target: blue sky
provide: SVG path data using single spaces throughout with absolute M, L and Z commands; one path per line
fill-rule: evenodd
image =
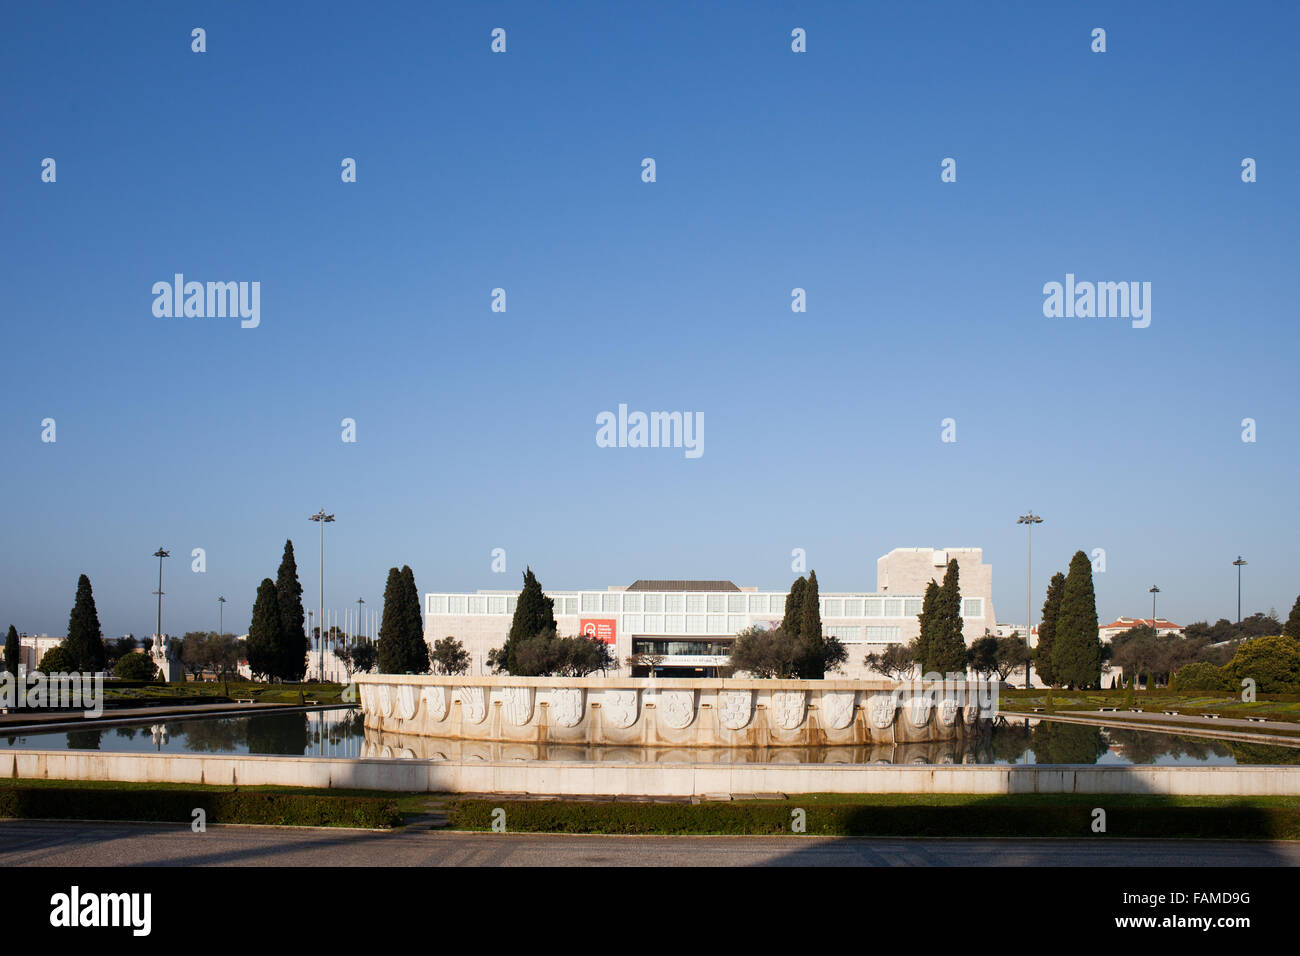
M 215 628 L 222 593 L 228 629 L 245 630 L 259 580 L 275 574 L 285 537 L 294 539 L 308 604 L 316 606 L 317 508 L 338 515 L 327 531 L 326 603 L 379 605 L 388 567 L 410 563 L 421 591 L 517 587 L 526 563 L 552 588 L 603 587 L 645 577 L 717 577 L 766 588 L 788 587 L 792 548 L 803 547 L 825 590 L 873 590 L 876 557 L 897 546 L 981 546 L 993 567 L 998 618 L 1024 620 L 1025 509 L 1046 517 L 1034 536 L 1034 601 L 1075 550 L 1106 549 L 1107 572 L 1095 576 L 1102 619 L 1149 612 L 1148 586 L 1161 586 L 1160 612 L 1181 622 L 1235 616 L 1235 556 L 1246 555 L 1244 609 L 1288 611 L 1300 588 L 1294 489 L 1300 393 L 1296 386 L 1297 10 L 1290 4 L 1006 4 L 945 7 L 905 4 L 623 4 L 249 5 L 8 6 L 0 33 L 4 395 L 0 425 L 0 626 L 63 634 L 80 572 L 91 576 L 106 634 L 153 631 L 157 546 L 169 547 L 164 629 Z M 1042 285 L 1065 277 L 1152 283 L 1152 322 L 1044 318 Z M 151 286 L 179 272 L 199 281 L 260 281 L 262 322 L 153 316 Z M 703 413 L 706 450 L 597 448 L 595 416 L 618 407 Z M 1258 160 L 1258 183 L 1241 182 L 1242 157 Z M 940 183 L 942 158 L 957 159 L 957 183 Z M 507 30 L 506 54 L 489 52 L 492 28 Z M 340 182 L 342 158 L 357 159 L 357 183 Z M 806 29 L 808 53 L 790 52 L 792 28 Z M 807 289 L 808 312 L 791 313 L 792 288 Z M 207 53 L 190 52 L 193 27 L 207 29 Z M 42 158 L 57 160 L 57 182 L 40 182 Z M 206 573 L 190 572 L 191 549 L 206 549 Z M 641 182 L 642 157 L 656 159 L 657 182 Z M 1089 50 L 1096 26 L 1107 29 L 1107 53 Z M 496 547 L 507 550 L 507 574 L 489 570 Z M 495 287 L 507 289 L 507 312 L 489 310 Z M 57 442 L 40 441 L 44 418 L 56 419 Z M 342 419 L 356 419 L 356 443 L 341 441 Z M 1257 442 L 1240 440 L 1245 417 L 1257 420 Z M 956 420 L 957 442 L 939 440 L 947 417 Z

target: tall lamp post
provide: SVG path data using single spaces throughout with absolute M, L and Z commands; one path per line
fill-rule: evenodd
M 1152 627 L 1153 633 L 1157 633 L 1156 618 L 1156 596 L 1160 591 L 1159 587 L 1153 585 L 1149 590 L 1149 592 L 1152 596 Z
M 162 585 L 163 558 L 169 557 L 171 553 L 161 547 L 152 555 L 159 558 L 159 569 L 158 590 L 154 592 L 157 596 L 157 629 L 156 634 L 161 648 L 162 635 L 161 622 L 161 598 L 163 594 Z
M 1016 523 L 1027 525 L 1026 608 L 1026 646 L 1029 647 L 1032 630 L 1031 603 L 1032 599 L 1031 588 L 1032 530 L 1034 524 L 1042 523 L 1043 519 L 1033 513 L 1031 509 L 1028 513 L 1019 517 Z M 1032 658 L 1026 658 L 1026 690 L 1031 687 Z
M 318 618 L 321 622 L 321 637 L 318 643 L 318 678 L 323 680 L 323 654 L 324 638 L 323 595 L 323 535 L 324 523 L 335 522 L 335 515 L 326 515 L 322 507 L 317 514 L 309 516 L 309 520 L 320 523 L 320 582 L 319 607 L 320 613 Z
M 224 633 L 223 614 L 224 616 L 224 605 L 226 602 L 225 596 L 219 596 L 218 600 L 219 608 L 219 626 L 218 637 L 222 636 Z
M 1232 563 L 1238 570 L 1237 621 L 1239 630 L 1241 623 L 1241 568 L 1249 563 L 1240 556 Z

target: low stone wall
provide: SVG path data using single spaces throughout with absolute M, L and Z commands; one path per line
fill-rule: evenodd
M 626 747 L 784 747 L 888 745 L 957 739 L 984 731 L 996 705 L 995 687 L 989 683 L 697 679 L 442 677 L 415 675 L 358 675 L 365 727 L 392 734 L 494 742 Z
M 1140 766 L 873 766 L 781 764 L 616 764 L 514 761 L 503 763 L 216 755 L 0 750 L 0 774 L 12 778 L 293 786 L 415 792 L 503 794 L 701 796 L 709 794 L 907 793 L 922 794 L 959 793 L 973 794 L 1052 793 L 1204 795 L 1300 795 L 1300 766 Z

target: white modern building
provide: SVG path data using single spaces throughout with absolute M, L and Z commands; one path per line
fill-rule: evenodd
M 628 673 L 625 660 L 636 653 L 662 657 L 655 673 L 661 676 L 714 676 L 718 667 L 726 665 L 735 634 L 751 626 L 777 626 L 782 620 L 787 591 L 764 591 L 723 580 L 639 580 L 628 586 L 610 586 L 603 590 L 546 590 L 554 602 L 555 617 L 560 635 L 590 634 L 611 644 L 622 674 Z M 898 643 L 908 643 L 918 635 L 923 594 L 929 581 L 942 581 L 949 559 L 958 560 L 965 636 L 968 644 L 997 627 L 992 599 L 991 566 L 983 562 L 980 548 L 901 548 L 877 559 L 877 590 L 870 592 L 820 592 L 820 610 L 825 633 L 841 640 L 850 655 L 839 675 L 855 678 L 877 676 L 863 665 L 863 657 Z M 459 639 L 471 656 L 470 674 L 488 674 L 487 653 L 504 645 L 514 613 L 517 591 L 484 590 L 472 593 L 428 593 L 425 597 L 425 639 L 428 644 L 449 636 Z

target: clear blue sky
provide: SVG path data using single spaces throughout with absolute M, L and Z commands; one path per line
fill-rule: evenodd
M 981 546 L 993 567 L 998 618 L 1024 620 L 1025 509 L 1046 516 L 1034 538 L 1034 602 L 1076 549 L 1105 548 L 1108 570 L 1096 577 L 1101 618 L 1149 613 L 1148 586 L 1161 586 L 1160 612 L 1178 621 L 1235 616 L 1235 556 L 1247 556 L 1245 610 L 1288 611 L 1300 588 L 1297 536 L 1297 100 L 1295 4 L 384 4 L 95 4 L 7 5 L 0 32 L 3 413 L 0 418 L 0 627 L 63 634 L 80 572 L 91 576 L 106 634 L 153 631 L 156 547 L 167 546 L 165 630 L 215 628 L 219 593 L 228 597 L 226 628 L 245 631 L 258 581 L 275 573 L 285 538 L 294 539 L 308 604 L 316 606 L 317 508 L 337 513 L 327 532 L 327 603 L 379 605 L 388 567 L 410 563 L 421 591 L 516 587 L 527 563 L 550 588 L 603 587 L 645 577 L 716 577 L 773 589 L 790 585 L 790 550 L 803 547 L 825 590 L 873 590 L 876 557 L 897 546 Z M 1069 273 L 1081 279 L 1152 282 L 1152 322 L 1044 318 L 1042 286 Z M 179 271 L 191 279 L 260 281 L 262 321 L 153 317 L 151 286 Z M 703 413 L 706 451 L 597 448 L 595 417 L 618 406 Z M 340 182 L 342 157 L 358 160 L 358 183 Z M 492 28 L 507 29 L 507 54 L 489 52 Z M 791 313 L 791 288 L 807 289 L 808 313 Z M 958 182 L 940 183 L 942 158 L 958 160 Z M 807 29 L 808 53 L 790 52 L 792 28 Z M 507 289 L 508 312 L 489 311 L 492 288 Z M 194 26 L 206 28 L 208 53 L 189 51 Z M 1258 183 L 1240 182 L 1245 156 L 1258 160 Z M 57 183 L 40 182 L 42 158 L 57 159 Z M 506 548 L 508 574 L 490 572 L 495 547 Z M 1107 53 L 1089 51 L 1096 26 L 1107 29 Z M 1257 420 L 1258 442 L 1240 441 L 1244 417 Z M 645 156 L 656 158 L 658 182 L 640 181 Z M 957 420 L 957 442 L 939 441 L 945 417 Z M 191 573 L 189 552 L 202 547 L 207 573 Z M 345 417 L 357 420 L 356 444 L 340 440 Z M 45 417 L 57 420 L 57 442 L 40 441 Z

